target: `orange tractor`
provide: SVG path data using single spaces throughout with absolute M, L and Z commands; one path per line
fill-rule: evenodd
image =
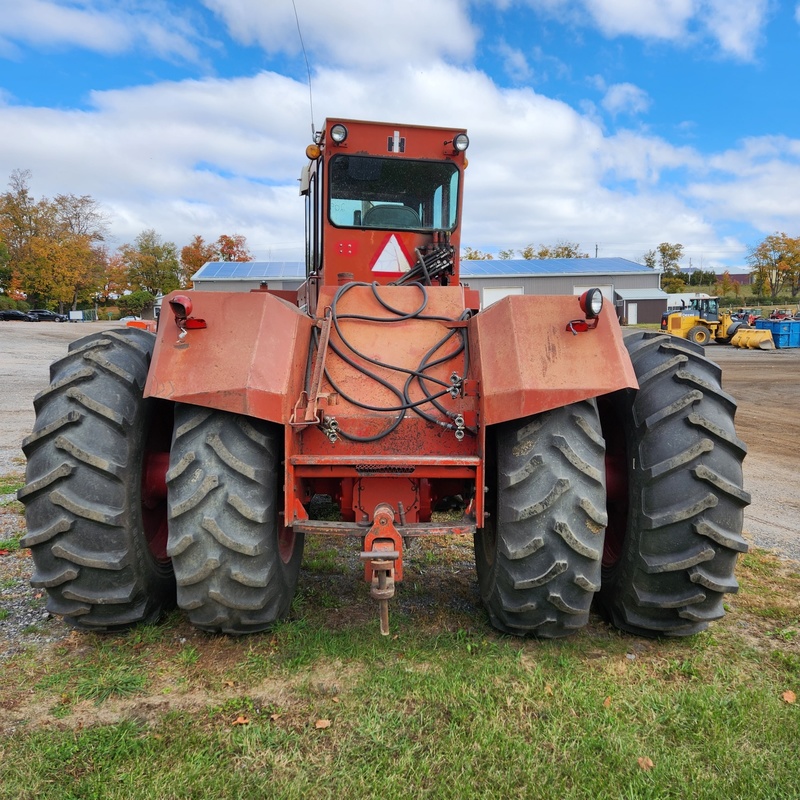
M 175 602 L 201 630 L 234 634 L 262 631 L 289 612 L 299 575 L 305 535 L 351 536 L 359 547 L 371 593 L 379 602 L 382 633 L 389 632 L 388 602 L 404 575 L 404 546 L 415 537 L 452 534 L 474 537 L 477 578 L 489 619 L 501 631 L 558 638 L 586 624 L 593 601 L 615 626 L 642 635 L 687 635 L 722 615 L 724 593 L 736 591 L 735 560 L 747 547 L 740 533 L 748 495 L 742 488 L 742 462 L 746 449 L 734 431 L 735 402 L 721 388 L 719 370 L 694 343 L 641 330 L 624 335 L 598 289 L 576 296 L 509 296 L 485 309 L 459 276 L 460 220 L 468 138 L 463 130 L 333 119 L 315 136 L 300 183 L 306 205 L 307 277 L 299 291 L 178 291 L 166 297 L 156 333 L 139 329 L 106 330 L 79 340 L 51 368 L 51 385 L 35 398 L 35 431 L 26 439 L 27 483 L 21 491 L 35 567 L 32 583 L 48 592 L 48 609 L 82 630 L 114 630 L 157 618 Z M 313 499 L 331 497 L 339 519 L 315 519 Z M 460 518 L 441 519 L 436 507 L 462 498 Z

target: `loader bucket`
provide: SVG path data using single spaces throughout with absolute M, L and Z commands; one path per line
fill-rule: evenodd
M 774 341 L 770 330 L 749 328 L 745 329 L 740 328 L 734 335 L 731 340 L 730 344 L 736 347 L 743 348 L 769 350 L 775 349 Z

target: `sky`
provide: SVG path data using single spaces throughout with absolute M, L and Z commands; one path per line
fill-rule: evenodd
M 242 234 L 257 260 L 303 260 L 303 202 L 298 193 L 298 179 L 312 135 L 327 116 L 467 128 L 470 137 L 461 244 L 490 253 L 540 244 L 577 243 L 587 254 L 636 260 L 663 241 L 684 244 L 684 267 L 745 271 L 747 252 L 772 232 L 800 236 L 800 0 L 402 0 L 66 0 L 0 0 L 0 191 L 14 170 L 30 170 L 29 186 L 35 199 L 63 194 L 92 196 L 108 217 L 112 250 L 151 228 L 180 249 L 197 234 L 212 242 L 222 234 Z

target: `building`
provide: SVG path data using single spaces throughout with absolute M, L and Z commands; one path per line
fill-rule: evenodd
M 578 295 L 589 288 L 600 288 L 607 300 L 614 304 L 618 317 L 629 324 L 644 323 L 658 323 L 667 307 L 667 294 L 659 288 L 660 273 L 643 265 L 621 258 L 582 258 L 578 259 L 502 260 L 461 260 L 461 281 L 480 293 L 482 308 L 510 294 L 561 295 Z M 194 287 L 199 290 L 242 291 L 257 289 L 264 284 L 272 290 L 292 290 L 298 288 L 306 276 L 303 262 L 252 262 L 207 262 L 193 277 Z
M 600 288 L 607 300 L 614 304 L 619 318 L 631 324 L 647 322 L 659 322 L 667 304 L 667 294 L 659 288 L 660 273 L 643 265 L 621 258 L 580 258 L 576 259 L 498 260 L 461 260 L 461 281 L 480 291 L 483 308 L 509 294 L 561 295 L 580 294 L 588 288 Z

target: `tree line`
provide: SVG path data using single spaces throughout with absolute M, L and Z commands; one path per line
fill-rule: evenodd
M 112 250 L 107 246 L 109 219 L 97 202 L 88 195 L 60 194 L 52 198 L 34 199 L 29 187 L 31 172 L 17 169 L 9 177 L 8 190 L 0 195 L 0 308 L 10 300 L 22 300 L 30 307 L 69 309 L 112 302 L 128 313 L 138 313 L 158 294 L 189 286 L 191 276 L 207 261 L 253 261 L 244 236 L 223 234 L 211 243 L 198 234 L 179 251 L 175 243 L 164 240 L 154 229 L 143 230 L 132 242 Z M 747 257 L 755 294 L 775 300 L 787 290 L 793 300 L 800 292 L 800 238 L 777 232 L 750 249 Z M 716 285 L 719 295 L 740 289 L 727 273 L 699 270 L 688 273 L 679 266 L 685 252 L 682 244 L 664 242 L 641 256 L 641 263 L 662 273 L 661 288 L 670 293 L 685 291 L 688 287 Z M 513 259 L 590 258 L 577 242 L 560 241 L 553 245 L 531 244 L 521 249 L 501 249 L 497 257 L 501 260 Z M 468 260 L 492 260 L 496 256 L 465 246 L 461 258 Z
M 60 194 L 52 198 L 34 198 L 29 187 L 31 172 L 16 169 L 10 176 L 7 191 L 0 195 L 0 301 L 23 301 L 22 306 L 67 310 L 112 302 L 125 313 L 139 313 L 161 292 L 166 293 L 189 285 L 191 276 L 207 261 L 253 261 L 244 236 L 222 234 L 213 242 L 207 242 L 198 234 L 179 251 L 175 243 L 165 240 L 153 229 L 144 230 L 132 242 L 111 250 L 108 245 L 109 220 L 100 205 L 88 195 Z

